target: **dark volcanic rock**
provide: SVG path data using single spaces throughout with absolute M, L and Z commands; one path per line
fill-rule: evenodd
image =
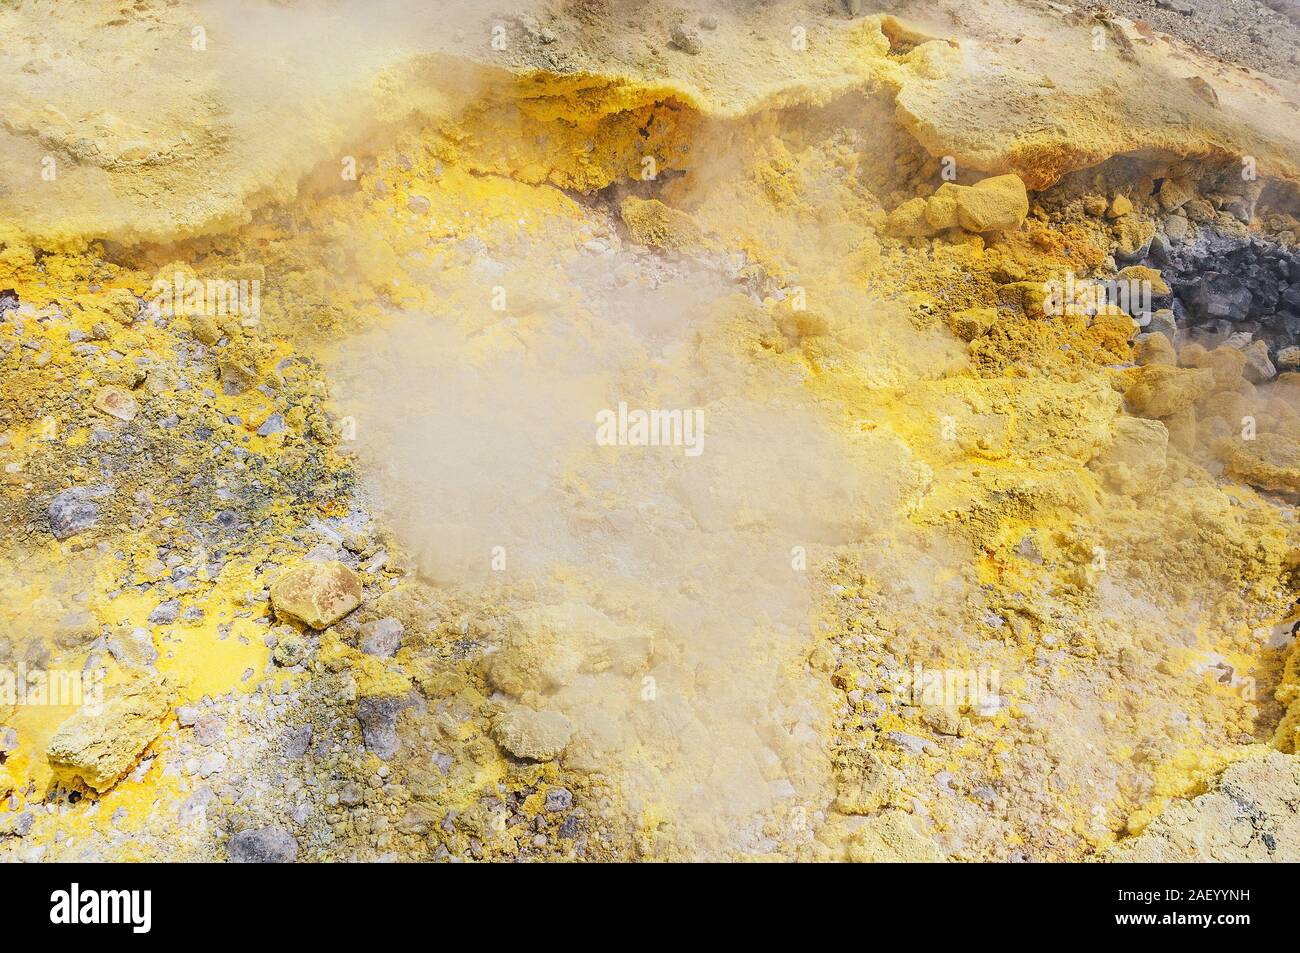
M 1231 275 L 1207 271 L 1197 283 L 1190 285 L 1190 292 L 1186 297 L 1190 315 L 1197 321 L 1207 321 L 1215 319 L 1242 320 L 1249 314 L 1252 302 L 1252 295 L 1245 281 Z
M 1300 283 L 1293 280 L 1300 271 L 1300 251 L 1262 237 L 1219 231 L 1212 227 L 1201 227 L 1195 241 L 1167 243 L 1145 263 L 1160 270 L 1175 294 L 1169 306 L 1179 325 L 1222 336 L 1235 332 L 1249 332 L 1267 344 L 1275 362 L 1278 349 L 1300 343 Z

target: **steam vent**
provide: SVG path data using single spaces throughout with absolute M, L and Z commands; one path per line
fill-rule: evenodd
M 712 0 L 211 0 L 13 0 L 0 5 L 0 861 L 619 861 L 1300 861 L 1300 522 L 1300 2 L 1296 0 Z

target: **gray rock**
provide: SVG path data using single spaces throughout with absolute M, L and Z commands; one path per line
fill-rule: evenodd
M 1281 306 L 1294 313 L 1300 314 L 1300 284 L 1294 284 L 1282 291 L 1279 297 L 1279 301 Z
M 1300 369 L 1300 346 L 1290 346 L 1279 349 L 1277 356 L 1277 365 L 1284 370 L 1292 371 Z
M 199 718 L 194 725 L 195 740 L 200 744 L 206 746 L 217 744 L 224 740 L 226 724 L 224 718 L 214 715 L 206 715 Z
M 129 668 L 146 669 L 151 668 L 159 655 L 148 630 L 142 627 L 130 628 L 122 627 L 108 638 L 108 648 L 111 655 L 121 664 Z
M 1218 319 L 1231 320 L 1243 320 L 1250 311 L 1252 296 L 1245 283 L 1235 276 L 1216 272 L 1206 272 L 1187 298 L 1187 303 L 1193 314 L 1200 322 Z
M 1231 200 L 1224 205 L 1224 210 L 1244 224 L 1249 224 L 1252 218 L 1253 211 L 1248 201 L 1244 198 L 1237 197 Z
M 900 731 L 891 731 L 886 736 L 886 740 L 898 747 L 913 753 L 920 753 L 928 749 L 937 747 L 934 743 L 914 735 Z
M 418 195 L 413 195 L 408 198 L 407 206 L 409 210 L 416 214 L 425 214 L 429 212 L 431 207 L 431 201 L 426 197 Z
M 196 789 L 190 797 L 182 803 L 178 813 L 181 824 L 189 824 L 196 820 L 206 817 L 209 808 L 219 803 L 219 799 L 210 787 L 203 786 Z
M 567 811 L 573 804 L 573 795 L 567 788 L 553 788 L 547 792 L 544 804 L 545 811 L 552 813 Z
M 676 24 L 671 31 L 671 45 L 684 52 L 691 55 L 697 55 L 703 51 L 703 45 L 699 33 L 695 28 L 685 24 Z
M 1244 369 L 1244 375 L 1246 379 L 1255 384 L 1260 384 L 1271 380 L 1278 375 L 1276 368 L 1270 359 L 1268 347 L 1263 341 L 1254 341 L 1242 349 L 1247 359 L 1247 363 Z
M 174 624 L 179 618 L 181 609 L 180 600 L 169 600 L 158 605 L 151 613 L 148 618 L 149 624 L 164 625 Z
M 74 487 L 59 493 L 51 500 L 47 512 L 52 533 L 58 540 L 64 540 L 95 526 L 99 518 L 99 509 L 94 500 L 102 497 L 112 492 L 106 488 L 98 487 Z
M 228 852 L 232 863 L 291 863 L 297 860 L 298 844 L 288 831 L 281 827 L 275 825 L 238 832 L 229 839 Z
M 1170 252 L 1168 237 L 1156 231 L 1152 238 L 1149 249 L 1149 255 L 1158 262 L 1164 262 L 1168 260 Z
M 1146 329 L 1150 333 L 1161 333 L 1166 335 L 1172 342 L 1175 337 L 1177 329 L 1175 316 L 1172 310 L 1166 309 L 1160 309 L 1153 312 Z
M 257 430 L 258 435 L 264 437 L 284 432 L 287 428 L 283 415 L 278 410 L 269 416 Z
M 93 616 L 85 610 L 74 610 L 61 617 L 56 624 L 54 630 L 55 643 L 62 648 L 75 648 L 93 641 L 99 636 L 99 628 Z
M 392 617 L 388 617 L 366 623 L 361 626 L 361 635 L 360 648 L 364 653 L 379 657 L 390 658 L 400 649 L 404 628 L 400 621 Z
M 308 749 L 313 735 L 312 725 L 303 725 L 288 731 L 282 736 L 281 747 L 285 756 L 295 760 L 303 757 Z
M 360 700 L 357 707 L 357 716 L 362 726 L 364 741 L 367 749 L 382 759 L 386 760 L 394 755 L 401 747 L 396 731 L 397 715 L 411 703 L 407 699 L 392 697 L 368 697 Z
M 9 836 L 24 837 L 30 832 L 34 824 L 34 818 L 30 810 L 15 814 L 7 814 L 0 818 L 0 836 L 8 835 Z
M 346 807 L 355 807 L 361 805 L 364 801 L 364 789 L 357 782 L 348 781 L 341 786 L 338 793 L 339 803 Z
M 214 752 L 204 756 L 199 763 L 197 772 L 200 777 L 206 779 L 212 775 L 223 771 L 227 762 L 227 756 L 219 752 Z

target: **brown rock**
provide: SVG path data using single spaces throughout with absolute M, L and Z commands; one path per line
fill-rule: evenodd
M 100 389 L 96 395 L 94 402 L 95 408 L 101 412 L 120 420 L 127 422 L 131 421 L 138 413 L 138 404 L 131 394 L 119 387 L 113 386 L 108 386 Z
M 1175 178 L 1165 178 L 1160 187 L 1157 196 L 1160 205 L 1167 212 L 1171 212 L 1180 208 L 1194 197 L 1196 193 L 1193 187 L 1183 179 Z
M 270 599 L 277 616 L 295 621 L 314 629 L 323 629 L 343 618 L 362 603 L 362 589 L 359 579 L 353 571 L 343 564 L 335 561 L 323 562 L 306 561 L 291 569 L 279 578 L 270 588 Z
M 1108 218 L 1114 219 L 1119 218 L 1132 212 L 1133 208 L 1133 204 L 1129 198 L 1121 194 L 1117 194 L 1113 199 L 1106 214 Z

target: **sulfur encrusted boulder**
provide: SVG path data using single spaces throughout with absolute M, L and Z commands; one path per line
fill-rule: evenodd
M 1166 335 L 1155 333 L 1145 335 L 1134 344 L 1134 362 L 1140 366 L 1156 364 L 1172 366 L 1177 366 L 1177 356 L 1173 346 Z
M 1124 395 L 1132 412 L 1139 416 L 1151 418 L 1164 418 L 1177 413 L 1191 406 L 1203 395 L 1209 392 L 1214 384 L 1214 375 L 1209 370 L 1172 367 L 1166 364 L 1147 364 L 1141 368 L 1141 373 L 1130 383 Z
M 928 202 L 922 198 L 913 198 L 902 203 L 890 213 L 887 223 L 887 229 L 891 234 L 903 237 L 922 237 L 930 235 L 934 230 L 927 220 Z
M 957 337 L 968 342 L 982 336 L 992 329 L 997 320 L 997 309 L 987 307 L 968 309 L 951 313 L 945 319 L 948 327 Z
M 869 818 L 855 830 L 847 845 L 848 860 L 855 863 L 944 862 L 945 857 L 933 840 L 921 829 L 921 820 L 902 811 L 893 810 Z
M 278 617 L 295 621 L 314 629 L 323 629 L 336 622 L 358 607 L 362 601 L 362 588 L 359 579 L 351 569 L 337 561 L 304 561 L 286 572 L 270 588 L 271 603 Z
M 963 186 L 948 182 L 942 184 L 929 199 L 911 199 L 898 206 L 889 216 L 888 229 L 892 234 L 905 237 L 931 236 L 957 228 L 976 233 L 1013 231 L 1021 226 L 1029 211 L 1028 195 L 1022 179 L 1013 174 L 989 177 L 971 186 Z
M 968 188 L 958 188 L 956 197 L 959 223 L 963 229 L 972 232 L 1012 231 L 1020 227 L 1029 212 L 1027 191 L 1022 180 L 1013 174 L 987 178 Z
M 641 199 L 635 196 L 626 196 L 620 205 L 620 214 L 632 237 L 638 244 L 670 250 L 679 249 L 698 244 L 702 241 L 702 235 L 694 220 L 687 214 L 672 208 L 657 199 Z
M 1168 296 L 1171 292 L 1170 287 L 1157 269 L 1139 265 L 1133 265 L 1124 268 L 1117 273 L 1119 280 L 1145 286 L 1151 295 L 1158 297 Z
M 1184 347 L 1180 353 L 1180 358 L 1183 364 L 1212 372 L 1216 389 L 1231 389 L 1236 387 L 1243 376 L 1249 360 L 1242 350 L 1225 344 L 1208 351 L 1194 346 Z
M 150 743 L 158 736 L 175 696 L 174 686 L 166 677 L 155 675 L 141 675 L 115 690 L 98 706 L 83 706 L 59 727 L 47 746 L 47 756 L 51 766 L 59 774 L 69 778 L 78 778 L 95 791 L 102 792 L 113 786 L 133 765 Z
M 854 815 L 870 815 L 889 805 L 901 790 L 904 778 L 902 772 L 885 764 L 872 752 L 860 749 L 853 749 L 842 753 L 835 766 L 836 793 L 835 808 L 842 813 Z
M 573 733 L 573 725 L 567 717 L 559 712 L 547 710 L 538 711 L 521 706 L 514 706 L 498 715 L 492 729 L 493 738 L 508 753 L 522 759 L 543 762 L 557 759 L 568 745 Z
M 1134 494 L 1146 489 L 1163 474 L 1166 468 L 1169 436 L 1166 426 L 1159 421 L 1136 417 L 1122 416 L 1116 419 L 1111 443 L 1094 461 L 1093 466 L 1112 488 L 1121 493 Z
M 963 187 L 950 183 L 943 183 L 928 201 L 925 212 L 925 218 L 932 231 L 942 231 L 959 226 L 958 207 L 958 196 Z
M 1293 497 L 1300 495 L 1300 442 L 1287 435 L 1278 433 L 1260 433 L 1252 440 L 1243 440 L 1234 436 L 1222 440 L 1216 447 L 1216 452 L 1224 462 L 1229 475 L 1258 488 L 1286 494 Z

